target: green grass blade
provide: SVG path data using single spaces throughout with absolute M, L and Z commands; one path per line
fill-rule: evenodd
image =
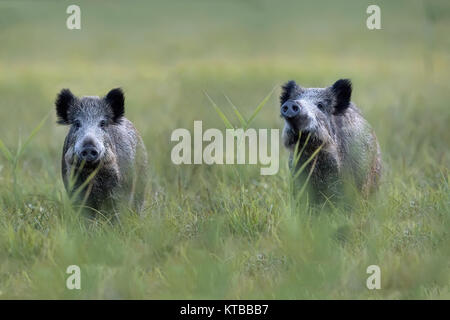
M 298 139 L 296 143 L 293 155 L 292 166 L 294 168 L 296 168 L 297 165 L 301 155 L 302 154 L 298 152 L 299 150 L 300 143 L 302 135 L 302 133 L 300 130 Z
M 294 177 L 295 180 L 302 172 L 305 168 L 314 158 L 322 148 L 323 146 L 323 144 L 321 144 L 305 162 L 296 173 Z
M 78 196 L 83 190 L 91 181 L 96 175 L 100 169 L 100 166 L 98 166 L 87 178 L 74 192 L 71 198 L 72 201 L 78 197 Z
M 317 161 L 318 158 L 316 156 L 309 172 L 307 177 L 299 193 L 298 197 L 300 198 L 303 194 L 307 186 L 313 171 L 314 171 Z
M 247 127 L 246 128 L 249 126 L 256 116 L 260 111 L 262 108 L 267 102 L 272 95 L 275 89 L 275 86 L 271 91 L 261 102 L 256 108 L 255 110 L 249 119 L 247 123 Z
M 208 94 L 204 91 L 204 93 L 210 101 L 212 104 L 215 110 L 221 118 L 227 128 L 231 129 L 235 128 L 234 127 L 221 110 Z
M 6 159 L 10 162 L 12 162 L 14 158 L 10 151 L 9 150 L 5 145 L 1 139 L 0 140 L 0 150 L 3 154 Z
M 244 118 L 242 114 L 240 113 L 238 109 L 232 102 L 227 95 L 224 94 L 225 97 L 232 107 L 233 110 L 241 124 L 242 128 L 246 128 L 247 126 L 247 122 Z
M 307 145 L 311 136 L 311 133 L 308 133 L 307 137 L 303 146 L 302 147 L 300 151 L 296 157 L 296 164 L 297 164 Z M 297 141 L 300 141 L 301 135 L 300 133 L 299 140 Z
M 39 124 L 35 127 L 31 133 L 27 138 L 24 143 L 19 146 L 17 153 L 17 159 L 19 159 L 21 155 L 22 155 L 24 151 L 28 146 L 31 141 L 34 137 L 41 129 L 48 118 L 50 114 L 50 113 L 43 118 Z

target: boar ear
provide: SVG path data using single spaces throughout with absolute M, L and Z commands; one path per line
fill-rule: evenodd
M 290 80 L 282 86 L 282 91 L 280 97 L 280 103 L 281 105 L 294 96 L 295 94 L 300 92 L 302 90 L 301 89 L 294 80 Z
M 69 89 L 62 89 L 60 93 L 58 94 L 55 102 L 57 117 L 57 123 L 62 124 L 69 124 L 70 122 L 68 116 L 68 112 L 69 108 L 73 105 L 76 99 L 76 98 Z
M 121 88 L 114 88 L 116 89 L 112 89 L 106 96 L 105 99 L 111 108 L 113 112 L 113 121 L 116 122 L 120 121 L 120 120 L 124 115 L 124 94 Z
M 344 112 L 349 106 L 351 97 L 352 89 L 352 84 L 350 80 L 348 79 L 341 79 L 337 81 L 336 81 L 331 88 L 336 98 L 336 104 L 334 114 L 338 114 Z

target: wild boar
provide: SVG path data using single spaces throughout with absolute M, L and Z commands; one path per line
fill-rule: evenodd
M 312 155 L 321 146 L 315 161 L 310 161 L 301 176 L 304 183 L 311 169 L 310 183 L 313 202 L 319 202 L 342 198 L 343 194 L 344 182 L 352 182 L 356 189 L 367 195 L 377 188 L 382 170 L 380 148 L 374 132 L 355 104 L 351 102 L 352 85 L 349 79 L 340 79 L 331 86 L 324 88 L 303 88 L 294 81 L 287 82 L 282 88 L 280 99 L 280 112 L 285 121 L 282 137 L 284 144 L 290 151 L 290 164 L 292 168 L 295 150 L 303 150 L 295 169 L 299 169 Z
M 119 87 L 111 90 L 105 97 L 87 96 L 81 98 L 75 97 L 69 89 L 63 89 L 58 95 L 55 103 L 57 116 L 59 124 L 70 125 L 70 129 L 65 139 L 62 156 L 62 176 L 65 187 L 69 194 L 76 197 L 75 202 L 88 208 L 91 213 L 96 211 L 117 214 L 124 205 L 137 212 L 142 210 L 147 180 L 147 152 L 141 136 L 130 121 L 124 117 L 124 93 Z

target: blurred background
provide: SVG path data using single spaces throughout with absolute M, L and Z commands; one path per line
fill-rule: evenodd
M 404 149 L 391 156 L 399 157 L 414 153 L 420 145 L 448 146 L 448 129 L 449 111 L 445 102 L 449 100 L 448 81 L 450 40 L 446 35 L 449 29 L 449 7 L 446 1 L 380 1 L 382 30 L 368 30 L 366 25 L 368 1 L 346 1 L 339 3 L 320 1 L 311 2 L 293 1 L 199 1 L 177 1 L 95 1 L 77 2 L 81 8 L 81 30 L 67 30 L 66 25 L 66 9 L 71 1 L 1 1 L 0 39 L 1 43 L 0 115 L 3 120 L 0 135 L 6 143 L 16 143 L 18 136 L 24 135 L 48 113 L 53 110 L 53 101 L 61 88 L 69 88 L 77 95 L 104 95 L 113 87 L 120 86 L 126 91 L 126 113 L 143 134 L 151 153 L 158 153 L 165 164 L 170 153 L 169 137 L 174 128 L 191 127 L 194 119 L 204 120 L 205 126 L 219 126 L 220 122 L 205 95 L 204 90 L 222 107 L 229 107 L 224 94 L 248 117 L 259 102 L 276 86 L 276 92 L 257 118 L 255 125 L 272 128 L 282 128 L 282 121 L 278 116 L 278 100 L 279 86 L 292 78 L 305 87 L 322 87 L 330 85 L 339 78 L 350 77 L 354 84 L 353 100 L 359 105 L 379 136 L 386 151 Z M 36 157 L 50 152 L 53 166 L 58 166 L 57 156 L 66 128 L 56 127 L 53 115 L 33 146 Z M 439 158 L 442 154 L 429 155 Z M 439 148 L 441 153 L 448 148 Z
M 11 204 L 12 168 L 0 155 L 0 174 L 2 214 L 0 242 L 0 298 L 5 297 L 80 297 L 51 285 L 53 265 L 47 257 L 85 254 L 85 263 L 102 251 L 104 243 L 115 243 L 119 258 L 105 249 L 104 277 L 93 271 L 97 278 L 108 277 L 112 282 L 103 291 L 92 285 L 83 298 L 93 297 L 266 298 L 368 297 L 366 292 L 352 281 L 352 268 L 373 256 L 369 248 L 379 245 L 378 256 L 397 272 L 385 277 L 383 285 L 393 290 L 381 292 L 379 297 L 448 297 L 448 248 L 436 255 L 432 250 L 447 240 L 449 204 L 448 190 L 450 97 L 449 83 L 450 65 L 450 5 L 448 1 L 292 1 L 246 0 L 213 1 L 207 0 L 176 1 L 18 1 L 1 0 L 0 8 L 0 138 L 8 149 L 15 150 L 45 116 L 50 115 L 23 154 L 17 179 L 24 198 Z M 175 128 L 193 129 L 193 120 L 203 120 L 203 128 L 225 128 L 204 92 L 208 93 L 234 123 L 238 123 L 225 96 L 248 118 L 259 103 L 275 88 L 274 92 L 253 123 L 256 128 L 282 128 L 278 100 L 281 85 L 292 78 L 305 87 L 326 87 L 340 78 L 352 78 L 354 91 L 352 97 L 374 129 L 380 141 L 386 171 L 380 229 L 363 229 L 377 211 L 369 205 L 361 219 L 344 215 L 322 224 L 326 228 L 348 224 L 358 240 L 338 258 L 329 261 L 326 252 L 337 252 L 331 248 L 303 246 L 310 254 L 297 261 L 323 261 L 331 267 L 323 273 L 330 276 L 335 262 L 340 261 L 345 274 L 334 279 L 334 287 L 326 289 L 317 284 L 323 280 L 313 264 L 304 267 L 306 277 L 317 279 L 317 283 L 302 282 L 294 289 L 288 286 L 298 280 L 293 272 L 278 282 L 273 280 L 289 251 L 259 255 L 263 248 L 277 248 L 278 218 L 271 218 L 275 211 L 281 215 L 286 201 L 278 190 L 284 190 L 283 176 L 261 178 L 255 169 L 241 187 L 242 180 L 227 180 L 217 172 L 222 169 L 193 166 L 175 167 L 170 160 L 170 135 Z M 72 238 L 55 232 L 52 215 L 59 211 L 37 196 L 60 194 L 63 189 L 60 177 L 60 156 L 67 127 L 57 126 L 53 102 L 61 88 L 70 88 L 75 95 L 103 95 L 118 85 L 124 89 L 126 96 L 126 115 L 140 131 L 149 152 L 152 175 L 150 198 L 154 206 L 151 210 L 173 217 L 163 223 L 174 236 L 173 242 L 145 238 L 146 231 L 118 235 L 111 231 L 109 240 L 98 241 L 98 247 L 91 249 L 83 234 Z M 198 234 L 211 215 L 220 214 L 224 210 L 226 230 L 221 237 L 227 244 L 194 245 L 198 260 L 184 261 L 180 252 Z M 266 200 L 258 209 L 256 199 L 249 219 L 244 221 L 235 216 L 227 216 L 229 201 L 239 207 L 240 200 L 231 197 L 250 188 L 250 198 L 262 192 Z M 211 279 L 234 279 L 230 285 L 222 282 L 214 288 L 205 282 L 183 283 L 186 272 L 195 279 L 197 273 L 189 268 L 196 262 L 207 267 L 204 257 L 212 266 L 202 271 Z M 202 255 L 206 252 L 227 255 L 219 249 L 226 247 L 231 252 L 244 252 L 229 265 L 219 266 Z M 372 3 L 381 7 L 381 31 L 366 28 L 367 8 Z M 81 30 L 68 30 L 66 9 L 72 3 L 81 7 Z M 131 248 L 144 253 L 146 246 L 158 246 L 157 260 L 144 255 L 131 261 L 126 253 Z M 147 292 L 146 285 L 130 290 L 125 279 L 130 274 L 131 279 L 147 279 L 159 292 Z M 49 208 L 48 215 L 36 228 L 35 211 L 27 207 L 29 203 Z M 169 281 L 163 266 L 179 265 L 179 269 L 166 271 L 182 284 Z M 318 244 L 313 236 L 298 240 L 294 231 L 292 240 Z M 282 171 L 286 172 L 287 152 L 281 150 Z M 252 242 L 243 250 L 240 239 L 250 236 Z M 244 281 L 232 278 L 241 271 L 250 276 Z M 72 249 L 69 253 L 56 245 L 57 239 Z M 309 230 L 323 236 L 320 223 Z M 254 232 L 246 223 L 259 224 Z M 137 263 L 127 270 L 127 260 Z M 411 269 L 402 269 L 406 260 Z M 226 181 L 227 185 L 219 186 L 217 181 Z M 404 253 L 408 258 L 397 260 Z M 374 239 L 370 246 L 364 241 Z

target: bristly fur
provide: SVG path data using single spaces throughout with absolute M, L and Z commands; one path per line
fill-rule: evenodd
M 280 103 L 283 104 L 288 100 L 296 93 L 300 91 L 300 87 L 298 86 L 294 80 L 291 80 L 282 86 L 282 92 L 280 96 Z
M 124 115 L 124 94 L 121 88 L 116 88 L 112 90 L 106 95 L 105 99 L 111 108 L 113 112 L 113 118 L 112 120 L 117 123 L 121 121 L 120 120 Z
M 104 97 L 93 96 L 73 97 L 74 101 L 70 103 L 70 91 L 66 89 L 62 91 L 57 100 L 57 111 L 62 122 L 67 120 L 72 125 L 67 134 L 64 144 L 61 161 L 61 168 L 64 185 L 69 194 L 73 199 L 75 205 L 82 205 L 86 207 L 84 211 L 93 217 L 97 216 L 96 212 L 109 213 L 116 217 L 128 205 L 134 212 L 140 212 L 144 205 L 145 195 L 147 164 L 147 153 L 141 137 L 131 122 L 124 117 L 124 97 L 121 89 L 113 89 Z M 88 150 L 95 150 L 98 157 L 89 163 L 83 159 L 83 152 L 92 152 Z M 91 176 L 95 169 L 95 175 Z
M 58 95 L 55 102 L 57 117 L 57 123 L 65 125 L 70 124 L 68 117 L 68 113 L 67 112 L 70 106 L 72 105 L 76 98 L 69 89 L 62 89 L 60 93 Z
M 345 111 L 348 107 L 350 103 L 351 96 L 352 90 L 352 84 L 350 80 L 348 79 L 340 79 L 333 84 L 332 89 L 336 97 L 336 103 L 335 110 L 334 114 L 340 114 Z
M 293 118 L 285 116 L 285 126 L 283 130 L 283 142 L 290 152 L 290 167 L 296 166 L 293 170 L 301 168 L 317 149 L 320 145 L 324 147 L 317 154 L 315 162 L 307 164 L 304 171 L 299 178 L 300 185 L 310 179 L 310 189 L 308 193 L 311 197 L 312 202 L 323 203 L 333 198 L 337 200 L 343 199 L 347 192 L 344 183 L 351 183 L 366 196 L 376 190 L 381 172 L 381 155 L 378 142 L 374 133 L 368 122 L 364 119 L 356 105 L 351 102 L 352 85 L 349 79 L 340 79 L 331 86 L 324 88 L 307 88 L 298 86 L 301 90 L 293 93 L 295 83 L 289 81 L 283 88 L 283 93 L 281 101 L 283 107 L 283 98 L 290 100 L 295 100 L 298 106 L 298 114 Z M 293 163 L 293 159 L 297 157 L 296 150 L 303 150 L 297 163 Z M 301 149 L 295 149 L 298 142 Z M 306 139 L 310 133 L 310 138 L 306 144 Z

